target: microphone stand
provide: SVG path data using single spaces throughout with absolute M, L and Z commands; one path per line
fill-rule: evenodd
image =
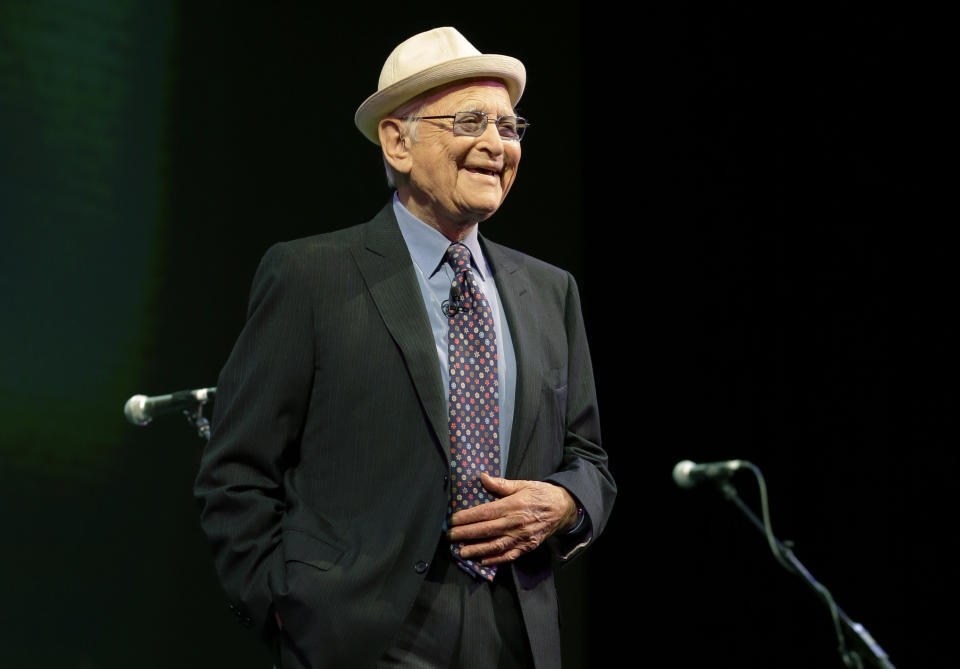
M 738 495 L 735 487 L 727 479 L 717 483 L 718 487 L 726 499 L 734 504 L 767 538 L 774 556 L 788 572 L 799 575 L 823 600 L 830 610 L 838 641 L 838 649 L 845 666 L 855 669 L 863 669 L 868 666 L 878 669 L 896 669 L 885 652 L 872 637 L 862 624 L 853 621 L 835 603 L 829 591 L 813 577 L 792 552 L 789 542 L 783 544 L 773 535 L 769 525 L 769 515 L 765 513 L 766 525 L 759 519 Z M 762 475 L 756 465 L 748 464 L 760 481 L 762 502 L 766 511 L 766 491 Z M 847 637 L 853 641 L 851 648 L 847 648 Z

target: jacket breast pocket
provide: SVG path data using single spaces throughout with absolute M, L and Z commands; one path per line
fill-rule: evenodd
M 344 548 L 340 546 L 318 538 L 304 531 L 293 529 L 284 529 L 282 542 L 285 561 L 302 563 L 324 571 L 330 570 L 340 559 L 344 552 Z

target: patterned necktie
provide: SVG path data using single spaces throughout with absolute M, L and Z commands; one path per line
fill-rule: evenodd
M 452 486 L 448 517 L 456 511 L 478 505 L 495 499 L 480 483 L 480 474 L 484 472 L 500 477 L 499 401 L 498 352 L 492 310 L 478 283 L 471 265 L 471 254 L 467 247 L 455 242 L 447 249 L 446 260 L 454 271 L 449 302 L 444 303 L 449 326 L 448 338 L 450 458 Z M 461 543 L 451 544 L 451 551 L 459 566 L 470 573 L 492 581 L 496 573 L 496 566 L 485 567 L 474 561 L 460 558 Z

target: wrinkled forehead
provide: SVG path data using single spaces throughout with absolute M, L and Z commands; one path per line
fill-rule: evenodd
M 429 92 L 416 101 L 415 106 L 422 108 L 424 114 L 442 114 L 460 111 L 482 111 L 492 116 L 509 115 L 514 113 L 507 88 L 502 82 L 495 80 L 468 80 L 445 86 Z

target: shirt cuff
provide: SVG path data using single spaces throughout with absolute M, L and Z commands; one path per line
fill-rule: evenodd
M 573 535 L 579 532 L 583 527 L 585 520 L 585 514 L 584 510 L 582 506 L 578 506 L 577 515 L 577 520 L 574 526 L 570 529 L 565 531 L 563 535 L 569 536 Z

